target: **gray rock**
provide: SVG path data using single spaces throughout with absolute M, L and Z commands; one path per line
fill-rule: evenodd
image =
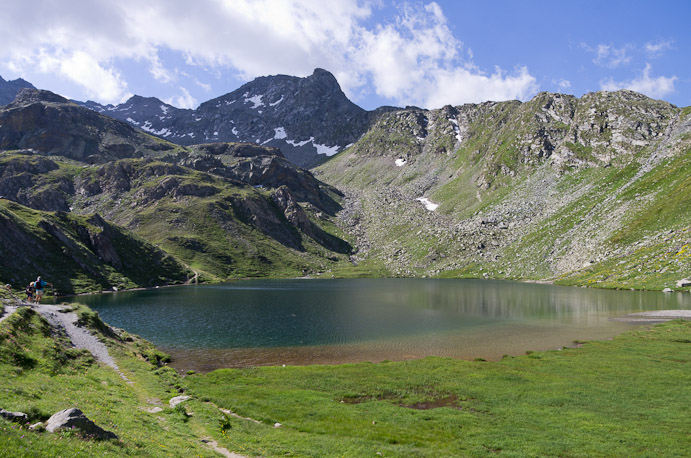
M 669 288 L 666 288 L 662 290 L 662 292 L 669 293 L 673 292 L 673 290 Z
M 0 409 L 0 417 L 1 417 L 9 421 L 24 423 L 26 423 L 28 420 L 27 414 L 20 412 L 13 412 L 7 411 L 3 409 Z
M 691 286 L 691 280 L 689 279 L 682 279 L 676 282 L 676 286 L 680 288 L 685 287 Z
M 50 417 L 46 425 L 46 431 L 53 433 L 61 429 L 77 429 L 81 434 L 101 440 L 106 439 L 118 439 L 117 435 L 112 432 L 103 429 L 90 420 L 78 408 L 71 408 L 58 412 Z
M 173 408 L 179 404 L 188 400 L 192 397 L 189 396 L 183 395 L 182 396 L 178 396 L 173 398 L 169 400 L 169 405 L 172 409 Z
M 45 424 L 42 422 L 38 422 L 29 426 L 29 430 L 34 431 L 45 431 Z

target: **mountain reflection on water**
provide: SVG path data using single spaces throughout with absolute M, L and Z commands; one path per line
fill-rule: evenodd
M 86 303 L 97 311 L 106 322 L 148 339 L 171 354 L 178 369 L 210 370 L 215 368 L 275 364 L 305 364 L 392 360 L 437 356 L 496 359 L 505 354 L 521 354 L 528 350 L 554 349 L 569 345 L 576 339 L 583 340 L 610 338 L 633 327 L 610 318 L 634 312 L 669 309 L 691 309 L 691 294 L 603 290 L 488 280 L 387 279 L 321 280 L 291 279 L 287 280 L 247 280 L 218 285 L 190 286 L 77 297 L 73 300 Z

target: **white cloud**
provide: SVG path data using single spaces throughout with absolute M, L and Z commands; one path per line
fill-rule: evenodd
M 649 42 L 645 44 L 645 50 L 648 57 L 653 58 L 661 56 L 664 52 L 671 49 L 673 41 L 671 39 L 666 41 L 659 41 L 655 43 Z
M 667 77 L 663 76 L 653 77 L 650 74 L 652 70 L 652 66 L 648 63 L 645 68 L 639 76 L 630 81 L 625 81 L 617 82 L 610 78 L 600 82 L 601 89 L 608 91 L 615 91 L 621 89 L 627 89 L 641 93 L 654 98 L 660 98 L 675 91 L 675 83 L 678 76 Z
M 194 109 L 198 106 L 198 102 L 190 93 L 187 89 L 183 87 L 178 87 L 182 94 L 175 96 L 171 97 L 163 101 L 170 105 L 185 109 Z
M 378 26 L 375 30 L 363 31 L 361 45 L 354 52 L 354 59 L 371 78 L 377 94 L 394 100 L 400 105 L 411 104 L 431 108 L 448 104 L 524 98 L 537 91 L 536 80 L 525 67 L 518 68 L 512 75 L 506 75 L 499 67 L 489 76 L 478 70 L 471 61 L 462 59 L 462 43 L 454 37 L 439 6 L 434 2 L 421 8 L 406 6 L 396 23 Z M 466 52 L 469 57 L 473 52 Z
M 497 67 L 492 75 L 477 74 L 462 68 L 458 68 L 451 70 L 440 70 L 426 81 L 426 85 L 420 88 L 415 95 L 421 99 L 421 105 L 428 107 L 440 107 L 446 104 L 477 103 L 490 100 L 497 101 L 515 99 L 526 100 L 536 92 L 538 88 L 535 78 L 531 75 L 525 67 L 520 67 L 509 76 Z
M 557 82 L 557 83 L 560 88 L 560 89 L 565 90 L 571 88 L 571 83 L 569 80 L 563 79 Z
M 132 94 L 127 91 L 127 85 L 117 70 L 98 62 L 90 55 L 82 51 L 76 51 L 70 54 L 59 51 L 42 48 L 26 60 L 34 65 L 42 72 L 61 76 L 81 87 L 89 99 L 102 100 L 108 103 L 118 103 L 129 98 Z
M 193 6 L 185 0 L 150 0 L 144 3 L 137 0 L 62 0 L 58 2 L 35 0 L 5 0 L 0 18 L 0 65 L 29 79 L 35 73 L 55 75 L 78 85 L 100 102 L 113 103 L 126 99 L 129 93 L 121 65 L 144 64 L 152 78 L 160 84 L 177 86 L 183 72 L 167 68 L 161 56 L 184 56 L 184 62 L 195 67 L 194 76 L 198 78 L 230 72 L 247 80 L 260 76 L 280 73 L 301 76 L 310 75 L 316 66 L 333 71 L 347 95 L 374 92 L 399 104 L 415 104 L 427 107 L 491 99 L 524 98 L 538 89 L 535 79 L 526 68 L 520 67 L 510 74 L 497 69 L 490 75 L 473 66 L 473 52 L 454 36 L 439 5 L 432 3 L 403 4 L 398 16 L 387 23 L 370 26 L 375 1 L 351 0 L 198 0 Z M 181 95 L 171 99 L 188 107 L 194 100 L 186 89 Z M 135 72 L 134 78 L 144 78 L 141 72 Z M 199 86 L 208 87 L 208 82 L 199 81 Z
M 595 54 L 594 63 L 598 65 L 610 68 L 616 68 L 622 65 L 628 64 L 632 58 L 629 53 L 632 48 L 631 44 L 618 48 L 611 44 L 598 44 L 594 49 L 585 44 L 581 45 L 587 50 Z
M 170 83 L 176 79 L 174 73 L 169 70 L 164 66 L 159 57 L 155 51 L 154 51 L 149 55 L 148 59 L 150 63 L 150 72 L 155 79 L 163 83 Z

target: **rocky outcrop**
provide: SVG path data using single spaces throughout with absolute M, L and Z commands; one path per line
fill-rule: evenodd
M 82 436 L 99 440 L 117 440 L 118 436 L 114 433 L 103 429 L 86 417 L 82 411 L 76 408 L 70 408 L 56 413 L 49 418 L 46 424 L 46 431 L 53 433 L 63 429 L 72 429 L 77 430 Z
M 318 243 L 323 246 L 334 252 L 347 254 L 352 251 L 352 247 L 345 241 L 326 232 L 312 221 L 304 210 L 296 201 L 289 189 L 285 186 L 281 186 L 271 194 L 271 198 L 282 211 L 285 217 L 289 222 Z
M 28 417 L 26 413 L 20 412 L 11 412 L 0 408 L 0 417 L 4 418 L 4 419 L 12 422 L 16 422 L 24 424 L 28 423 Z
M 45 175 L 59 169 L 58 164 L 49 159 L 34 155 L 32 151 L 20 151 L 18 155 L 4 160 L 0 157 L 0 195 L 36 209 L 48 211 L 69 211 L 68 197 L 73 191 L 71 181 L 63 177 L 45 182 Z
M 131 157 L 141 157 L 155 155 L 160 151 L 171 150 L 172 146 L 163 142 L 159 142 L 134 129 L 126 123 L 98 114 L 84 107 L 76 105 L 61 97 L 48 91 L 29 89 L 22 89 L 12 103 L 0 109 L 0 150 L 10 150 L 29 149 L 44 155 L 58 155 L 88 163 L 102 163 L 112 160 Z
M 234 213 L 241 221 L 254 227 L 267 236 L 277 241 L 286 247 L 300 251 L 305 251 L 300 234 L 293 226 L 285 224 L 285 219 L 283 214 L 277 212 L 276 208 L 271 206 L 269 202 L 263 199 L 258 199 L 247 196 L 245 197 L 235 197 L 231 199 L 231 203 Z M 216 213 L 220 218 L 221 223 L 227 218 L 226 213 Z
M 107 263 L 118 269 L 122 269 L 122 262 L 112 241 L 118 236 L 108 223 L 96 213 L 86 221 L 94 228 L 87 227 L 88 236 L 92 250 L 102 261 Z

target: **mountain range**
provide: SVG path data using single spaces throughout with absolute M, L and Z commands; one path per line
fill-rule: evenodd
M 311 167 L 320 163 L 354 143 L 363 135 L 379 114 L 396 108 L 384 107 L 371 112 L 358 107 L 345 96 L 333 75 L 322 69 L 316 69 L 312 75 L 305 78 L 282 75 L 258 78 L 223 96 L 204 102 L 196 110 L 179 109 L 152 97 L 134 96 L 122 104 L 105 106 L 89 100 L 83 105 L 96 111 L 126 122 L 147 132 L 177 144 L 186 145 L 215 142 L 250 142 L 279 148 L 287 159 L 301 167 Z
M 2 263 L 0 277 L 21 283 L 38 269 L 58 280 L 63 291 L 123 288 L 164 283 L 257 276 L 313 275 L 508 278 L 616 288 L 675 289 L 679 280 L 691 274 L 691 111 L 629 91 L 590 93 L 580 97 L 542 92 L 529 101 L 488 102 L 426 110 L 413 107 L 364 111 L 346 98 L 332 74 L 318 69 L 309 77 L 274 76 L 259 78 L 230 93 L 189 110 L 177 109 L 154 98 L 134 97 L 119 106 L 76 103 L 46 91 L 23 89 L 0 112 L 0 220 L 5 229 L 0 237 L 3 258 L 11 256 L 20 240 L 31 240 L 41 259 L 66 259 L 63 267 L 47 261 Z M 150 252 L 139 261 L 127 253 Z M 1 80 L 0 91 L 10 93 L 9 83 Z M 97 258 L 104 269 L 90 267 Z

